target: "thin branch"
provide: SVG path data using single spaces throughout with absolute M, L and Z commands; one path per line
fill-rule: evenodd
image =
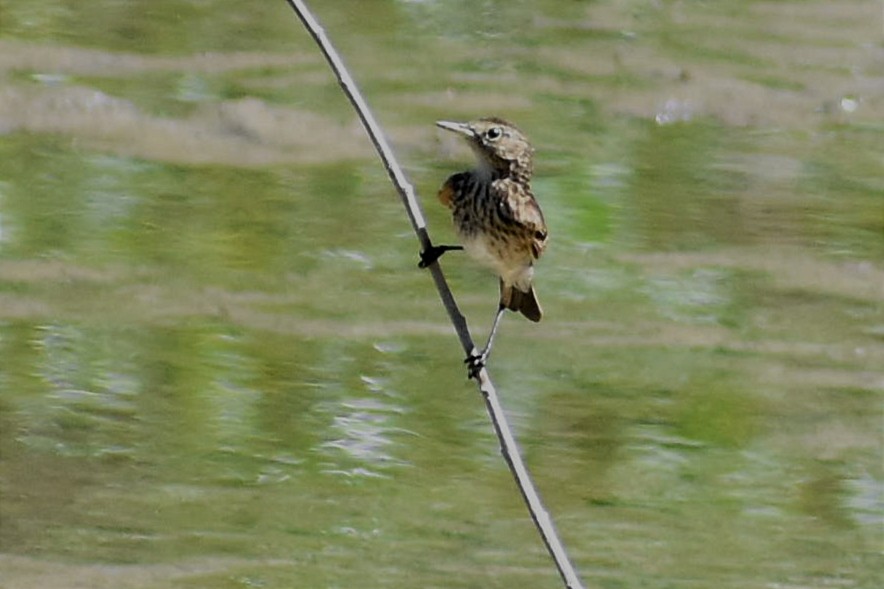
M 378 153 L 393 184 L 401 197 L 423 252 L 432 245 L 422 210 L 413 188 L 400 167 L 379 126 L 372 115 L 357 86 L 324 31 L 302 0 L 286 0 L 292 8 L 323 52 L 344 92 L 353 105 Z M 558 537 L 549 515 L 543 506 L 522 460 L 491 379 L 486 369 L 482 368 L 476 379 L 501 447 L 502 454 L 512 473 L 533 520 L 568 589 L 584 589 Z M 428 266 L 440 296 L 455 329 L 464 351 L 468 355 L 477 351 L 464 317 L 459 309 L 437 261 Z

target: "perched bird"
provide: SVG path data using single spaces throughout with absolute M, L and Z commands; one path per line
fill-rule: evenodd
M 523 133 L 511 123 L 496 117 L 489 117 L 466 123 L 439 121 L 437 126 L 463 136 L 477 157 L 478 165 L 473 169 L 453 175 L 446 180 L 438 194 L 439 200 L 452 211 L 454 226 L 462 246 L 435 246 L 422 253 L 422 268 L 432 263 L 447 250 L 463 249 L 479 262 L 493 270 L 499 276 L 500 296 L 499 305 L 486 346 L 480 353 L 471 355 L 466 361 L 470 366 L 470 376 L 475 377 L 487 361 L 500 319 L 506 309 L 519 312 L 533 322 L 541 321 L 542 313 L 533 285 L 534 264 L 544 251 L 548 235 L 543 215 L 530 186 L 533 169 L 533 148 Z

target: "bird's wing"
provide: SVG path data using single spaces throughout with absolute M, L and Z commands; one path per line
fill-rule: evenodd
M 505 204 L 512 221 L 530 234 L 532 241 L 531 246 L 532 254 L 535 259 L 540 257 L 546 246 L 548 234 L 543 214 L 530 188 L 520 183 L 507 179 L 495 181 L 494 188 L 496 193 L 501 196 L 501 202 Z

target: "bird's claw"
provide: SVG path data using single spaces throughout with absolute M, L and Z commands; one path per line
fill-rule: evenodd
M 417 267 L 424 269 L 436 262 L 446 251 L 462 250 L 464 246 L 439 245 L 441 246 L 433 245 L 420 252 L 420 261 Z
M 477 354 L 475 350 L 465 358 L 464 362 L 467 366 L 468 372 L 468 378 L 473 379 L 478 379 L 479 374 L 486 365 L 487 357 L 487 352 L 483 350 L 483 351 Z
M 436 261 L 441 254 L 436 253 L 431 250 L 425 250 L 420 252 L 420 260 L 418 264 L 418 268 L 424 269 L 426 268 Z

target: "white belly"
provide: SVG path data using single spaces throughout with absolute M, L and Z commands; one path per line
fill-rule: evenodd
M 532 258 L 519 255 L 508 255 L 503 251 L 494 247 L 484 235 L 479 235 L 463 238 L 464 249 L 470 256 L 481 264 L 491 269 L 503 280 L 504 284 L 517 286 L 520 290 L 527 291 L 531 288 L 533 276 Z

